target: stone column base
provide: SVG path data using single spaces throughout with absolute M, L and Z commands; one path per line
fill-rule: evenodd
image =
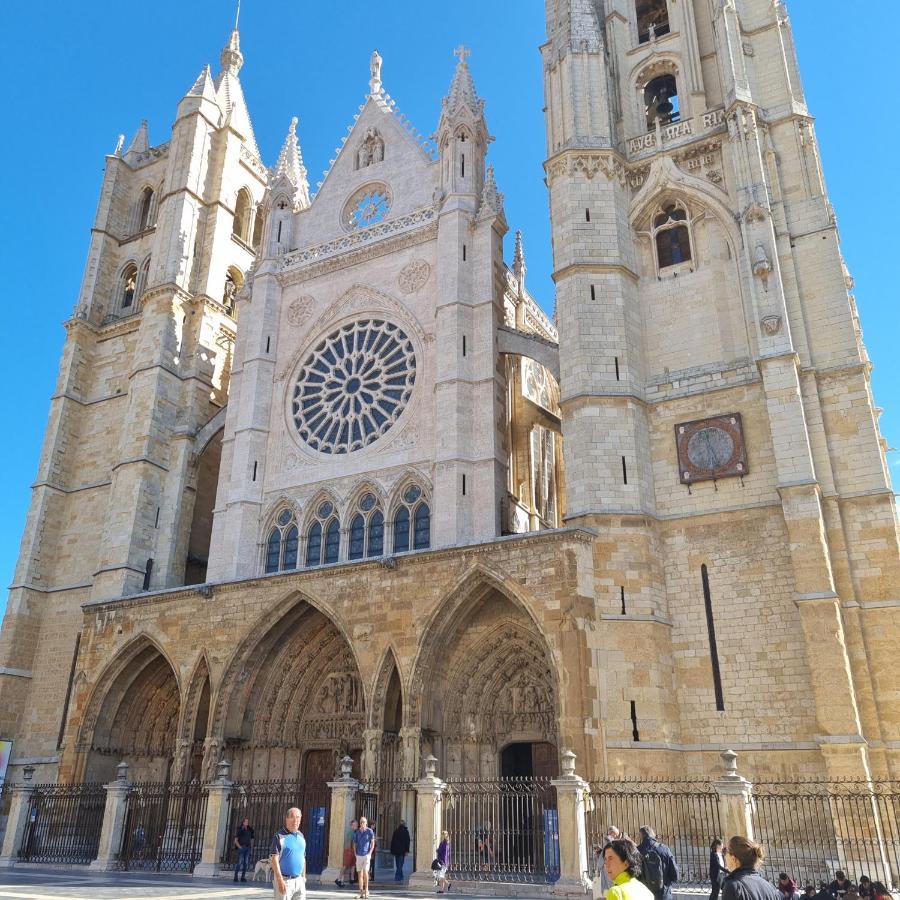
M 108 872 L 116 870 L 118 861 L 114 858 L 102 859 L 98 858 L 89 863 L 88 869 L 92 871 Z
M 592 893 L 593 885 L 591 881 L 586 875 L 580 878 L 559 878 L 551 887 L 551 894 L 558 896 L 576 896 L 580 897 Z
M 410 875 L 408 882 L 408 889 L 413 890 L 428 890 L 433 892 L 435 889 L 435 880 L 431 872 L 417 872 Z
M 200 862 L 195 865 L 192 875 L 193 877 L 208 878 L 216 878 L 222 869 L 221 865 L 217 863 L 206 863 Z
M 335 880 L 340 878 L 343 868 L 339 868 L 329 865 L 323 871 L 319 876 L 311 876 L 319 879 L 319 883 L 327 885 L 332 884 Z

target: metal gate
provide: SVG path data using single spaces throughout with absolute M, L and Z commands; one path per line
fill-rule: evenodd
M 755 837 L 766 847 L 765 874 L 771 878 L 783 870 L 802 884 L 817 884 L 821 880 L 832 880 L 835 870 L 842 869 L 853 880 L 864 874 L 895 889 L 900 887 L 900 781 L 833 781 L 829 782 L 790 782 L 754 784 L 752 812 Z
M 286 811 L 293 806 L 299 808 L 302 814 L 301 829 L 307 843 L 307 874 L 320 874 L 327 864 L 328 834 L 331 792 L 326 783 L 319 781 L 308 783 L 304 781 L 260 781 L 234 784 L 229 801 L 229 822 L 221 857 L 223 865 L 233 866 L 236 860 L 235 835 L 244 818 L 248 819 L 255 836 L 250 856 L 250 869 L 254 867 L 256 862 L 269 856 L 273 836 L 283 827 Z
M 355 819 L 366 817 L 368 824 L 376 833 L 376 858 L 379 867 L 388 868 L 394 865 L 390 852 L 391 839 L 401 820 L 405 822 L 411 833 L 414 833 L 415 808 L 416 804 L 415 792 L 411 781 L 403 779 L 371 779 L 361 783 L 355 799 Z M 409 849 L 414 863 L 414 841 Z
M 442 805 L 442 830 L 449 833 L 451 848 L 450 876 L 456 880 L 543 883 L 550 883 L 559 879 L 559 835 L 556 791 L 549 778 L 518 777 L 476 781 L 448 782 Z
M 161 871 L 192 871 L 201 855 L 207 803 L 207 791 L 197 780 L 189 783 L 138 783 L 131 785 L 128 795 L 120 867 L 126 870 Z
M 40 863 L 86 865 L 96 858 L 103 821 L 106 793 L 103 784 L 78 784 L 70 785 L 46 784 L 36 786 L 31 796 L 28 819 L 19 853 L 19 860 Z
M 702 884 L 708 882 L 710 842 L 722 834 L 717 793 L 708 781 L 682 780 L 624 779 L 619 781 L 591 782 L 589 799 L 586 803 L 586 831 L 591 875 L 597 875 L 600 866 L 598 854 L 606 842 L 606 832 L 613 825 L 630 836 L 636 842 L 640 841 L 639 828 L 648 825 L 656 831 L 658 839 L 671 848 L 680 869 L 679 884 Z

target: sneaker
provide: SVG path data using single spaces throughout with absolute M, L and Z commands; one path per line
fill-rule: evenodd
M 246 877 L 242 875 L 240 881 L 246 883 L 247 881 Z
M 335 884 L 341 889 L 344 885 L 343 881 L 340 879 L 335 879 Z

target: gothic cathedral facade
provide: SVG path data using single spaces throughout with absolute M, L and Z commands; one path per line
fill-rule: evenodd
M 518 235 L 506 265 L 504 200 L 487 157 L 491 131 L 463 48 L 432 141 L 421 138 L 383 88 L 381 57 L 372 55 L 367 96 L 319 191 L 311 196 L 294 120 L 274 167 L 261 161 L 240 79 L 243 58 L 235 29 L 214 75 L 207 66 L 180 102 L 169 142 L 151 146 L 146 126 L 108 157 L 82 285 L 72 316 L 0 643 L 0 738 L 14 740 L 11 779 L 33 764 L 39 781 L 110 780 L 124 758 L 137 781 L 208 777 L 224 757 L 238 780 L 328 778 L 345 754 L 365 777 L 417 778 L 424 755 L 435 755 L 440 777 L 557 774 L 561 750 L 573 749 L 583 778 L 709 773 L 725 746 L 741 752 L 746 776 L 900 776 L 900 680 L 893 656 L 900 631 L 898 520 L 854 301 L 782 0 L 546 0 L 547 40 L 542 47 L 556 310 L 551 320 L 527 291 L 524 247 Z

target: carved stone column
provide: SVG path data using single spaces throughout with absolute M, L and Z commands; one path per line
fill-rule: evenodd
M 117 766 L 117 779 L 104 787 L 107 793 L 97 857 L 90 864 L 91 869 L 102 871 L 112 870 L 116 867 L 123 841 L 127 808 L 127 800 L 130 787 L 128 780 L 128 764 L 123 761 Z
M 346 755 L 341 761 L 340 778 L 327 784 L 331 791 L 331 805 L 328 844 L 327 865 L 320 877 L 322 883 L 329 884 L 339 877 L 343 867 L 343 853 L 345 846 L 345 837 L 355 814 L 355 799 L 360 783 L 352 777 L 353 759 Z
M 207 802 L 205 822 L 200 862 L 194 867 L 193 876 L 211 878 L 216 876 L 220 868 L 220 856 L 225 844 L 229 821 L 229 800 L 233 786 L 230 779 L 231 765 L 223 759 L 217 766 L 217 777 L 215 781 L 207 785 Z M 265 835 L 260 838 L 265 841 Z
M 440 840 L 443 791 L 446 785 L 435 776 L 437 759 L 430 755 L 424 759 L 425 776 L 414 784 L 417 796 L 417 810 L 415 824 L 414 847 L 414 870 L 409 880 L 409 889 L 433 889 L 434 879 L 430 866 Z
M 585 819 L 584 797 L 590 786 L 575 773 L 576 754 L 568 750 L 561 753 L 562 775 L 551 782 L 557 791 L 560 876 L 552 889 L 554 894 L 571 895 L 583 895 L 591 890 L 591 882 L 588 876 L 588 858 Z

